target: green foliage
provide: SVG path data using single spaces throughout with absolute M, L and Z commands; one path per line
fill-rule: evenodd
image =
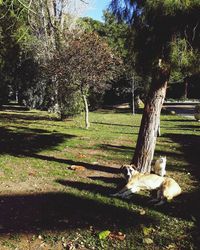
M 195 113 L 196 113 L 200 114 L 200 104 L 199 104 L 195 106 L 195 111 L 194 109 Z
M 147 0 L 146 3 L 147 11 L 153 10 L 154 11 L 160 12 L 159 14 L 175 16 L 177 13 L 178 12 L 186 12 L 197 7 L 199 7 L 199 1 L 197 0 L 158 0 Z
M 66 91 L 65 89 L 65 93 L 63 96 L 60 92 L 59 97 L 58 103 L 59 105 L 59 112 L 61 119 L 65 119 L 65 118 L 79 114 L 83 111 L 83 105 L 81 96 L 80 92 L 76 91 L 70 91 L 68 88 Z M 64 89 L 61 90 L 64 91 Z
M 177 81 L 184 78 L 184 77 L 188 76 L 197 72 L 199 72 L 200 68 L 200 55 L 197 49 L 193 49 L 189 42 L 185 38 L 181 38 L 177 37 L 171 44 L 171 56 L 170 54 L 172 69 L 172 74 L 171 79 L 172 77 L 173 81 Z
M 183 45 L 184 39 L 186 39 L 188 51 L 182 54 L 182 63 L 186 65 L 190 64 L 189 60 L 194 60 L 192 59 L 186 59 L 186 54 L 193 57 L 193 55 L 197 52 L 193 51 L 191 56 L 192 49 L 198 48 L 199 44 L 198 42 L 199 38 L 199 18 L 200 2 L 197 0 L 187 1 L 189 0 L 181 1 L 166 0 L 158 1 L 160 0 L 133 1 L 125 0 L 119 3 L 117 0 L 113 0 L 112 3 L 113 10 L 115 14 L 128 21 L 134 32 L 135 37 L 133 41 L 132 51 L 135 51 L 136 57 L 137 69 L 146 73 L 151 72 L 153 65 L 158 63 L 158 59 L 161 58 L 166 62 L 171 63 L 171 59 L 170 54 L 175 60 L 175 56 L 174 52 L 171 53 L 171 42 L 176 42 L 173 38 L 179 36 L 180 40 L 178 46 Z
M 114 49 L 114 50 L 119 56 L 125 60 L 128 51 L 127 48 L 126 44 L 128 32 L 129 30 L 128 26 L 125 22 L 121 21 L 122 22 L 117 21 L 116 17 L 111 13 L 109 11 L 105 11 L 104 14 L 104 29 L 106 41 L 107 41 L 110 47 Z
M 108 237 L 111 232 L 108 230 L 106 230 L 99 233 L 99 238 L 100 240 L 104 240 Z
M 94 20 L 91 18 L 84 18 L 80 19 L 81 25 L 89 32 L 95 32 L 101 37 L 105 39 L 105 40 L 117 55 L 124 59 L 126 58 L 127 54 L 126 40 L 128 31 L 129 30 L 128 25 L 124 22 L 123 21 L 119 22 L 116 18 L 111 12 L 105 10 L 104 15 L 104 22 L 99 22 L 101 21 Z

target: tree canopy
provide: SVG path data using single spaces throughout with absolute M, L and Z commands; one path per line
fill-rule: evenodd
M 199 49 L 200 29 L 199 25 L 200 19 L 200 4 L 198 0 L 173 1 L 169 0 L 156 1 L 152 0 L 140 1 L 140 0 L 132 1 L 126 0 L 122 1 L 112 0 L 111 7 L 113 11 L 119 18 L 127 21 L 134 31 L 134 41 L 132 49 L 137 53 L 137 62 L 140 69 L 151 70 L 152 64 L 156 62 L 159 58 L 163 58 L 170 63 L 171 59 L 171 43 L 175 41 L 178 38 L 182 39 L 182 38 L 186 39 L 190 47 Z

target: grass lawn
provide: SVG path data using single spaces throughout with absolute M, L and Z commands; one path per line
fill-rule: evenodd
M 178 116 L 162 115 L 161 130 L 162 135 L 158 140 L 155 155 L 155 159 L 161 155 L 167 155 L 167 175 L 173 177 L 183 189 L 183 193 L 173 201 L 161 207 L 155 207 L 149 204 L 149 193 L 145 192 L 134 195 L 132 199 L 127 201 L 108 196 L 124 185 L 119 169 L 122 164 L 130 162 L 133 154 L 140 124 L 141 115 L 133 116 L 129 113 L 118 110 L 101 110 L 90 113 L 91 129 L 84 130 L 83 115 L 64 121 L 60 121 L 50 114 L 33 110 L 25 111 L 19 108 L 8 107 L 0 111 L 0 235 L 0 249 L 34 250 L 41 249 L 128 249 L 199 249 L 200 241 L 200 187 L 200 167 L 199 163 L 200 149 L 200 123 Z M 99 240 L 99 233 L 106 230 L 111 231 L 114 236 Z M 69 169 L 72 165 L 85 167 L 76 171 Z M 120 239 L 116 239 L 118 232 L 122 232 Z

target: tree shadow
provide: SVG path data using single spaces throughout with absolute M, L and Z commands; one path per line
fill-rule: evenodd
M 63 159 L 49 156 L 36 154 L 32 153 L 25 153 L 24 155 L 28 157 L 36 158 L 39 159 L 47 161 L 52 161 L 69 165 L 73 165 L 82 166 L 89 170 L 103 172 L 114 174 L 118 174 L 121 172 L 119 168 L 118 168 L 107 166 L 96 164 L 91 164 L 86 162 L 76 161 L 69 159 Z
M 43 230 L 59 231 L 71 229 L 84 228 L 88 228 L 92 225 L 95 229 L 102 230 L 109 228 L 110 230 L 118 228 L 118 229 L 125 228 L 136 227 L 141 224 L 147 225 L 153 222 L 153 218 L 149 216 L 142 216 L 126 209 L 107 204 L 104 203 L 95 199 L 88 199 L 76 195 L 58 192 L 60 193 L 48 193 L 25 195 L 0 196 L 1 200 L 0 207 L 1 207 L 0 222 L 1 220 L 0 234 L 17 233 L 33 233 L 40 232 Z
M 193 124 L 191 125 L 178 125 L 178 127 L 182 130 L 195 130 L 200 131 L 200 123 L 199 125 L 195 125 Z
M 116 108 L 114 109 L 115 113 L 126 113 L 127 115 L 127 113 L 131 114 L 132 112 L 133 111 L 129 108 Z
M 112 183 L 116 184 L 118 188 L 122 187 L 126 185 L 126 181 L 125 178 L 119 177 L 107 177 L 99 176 L 101 177 L 97 176 L 90 176 L 89 178 L 92 180 L 96 181 L 97 180 L 103 181 L 105 183 Z
M 122 124 L 111 123 L 103 122 L 92 122 L 90 123 L 102 125 L 114 126 L 118 126 L 131 127 L 133 128 L 137 126 L 134 125 Z
M 4 120 L 6 119 L 12 121 L 18 121 L 19 123 L 19 120 L 32 121 L 40 121 L 38 120 L 45 121 L 59 121 L 61 120 L 55 117 L 41 116 L 36 115 L 38 114 L 34 115 L 28 112 L 24 113 L 26 114 L 16 113 L 15 111 L 15 114 L 11 113 L 10 114 L 8 113 L 1 113 L 0 115 L 0 119 L 4 119 Z
M 112 106 L 106 106 L 101 109 L 98 109 L 97 112 L 100 113 L 106 114 L 111 113 L 123 113 L 121 114 L 126 113 L 130 113 L 131 115 L 132 111 L 131 108 L 119 108 Z
M 119 132 L 111 132 L 115 134 L 120 134 L 133 135 L 138 135 L 138 133 L 131 132 L 127 133 L 129 132 L 126 132 L 122 131 L 124 132 L 121 131 Z
M 197 201 L 200 193 L 197 191 L 193 192 L 192 195 L 188 193 L 184 193 L 177 197 L 173 201 L 169 203 L 165 203 L 164 205 L 160 206 L 155 206 L 151 203 L 149 201 L 156 196 L 156 191 L 148 191 L 141 193 L 137 194 L 133 194 L 130 200 L 125 200 L 129 203 L 132 203 L 137 206 L 140 206 L 165 214 L 165 215 L 186 220 L 191 220 L 192 217 L 196 220 L 196 224 L 199 228 L 200 219 L 199 214 L 200 204 L 194 205 Z M 88 191 L 95 194 L 100 194 L 104 196 L 110 196 L 110 194 L 115 193 L 120 190 L 119 185 L 115 190 L 114 188 L 101 186 L 100 184 L 87 183 L 83 183 L 78 181 L 57 180 L 57 182 L 66 187 L 71 187 L 77 189 L 81 191 Z M 104 181 L 104 182 L 109 183 L 109 182 L 113 183 L 110 178 L 104 177 Z M 101 177 L 96 177 L 95 180 L 103 180 Z M 116 199 L 122 199 L 120 198 L 113 198 Z
M 179 118 L 175 119 L 169 119 L 171 120 L 167 119 L 163 119 L 162 117 L 161 121 L 163 121 L 170 122 L 168 121 L 173 122 L 181 122 L 186 123 L 184 122 L 190 123 L 188 122 L 192 122 L 196 121 L 188 118 L 189 119 L 183 119 L 182 115 L 181 117 L 180 115 Z
M 123 146 L 108 144 L 103 144 L 99 145 L 100 148 L 106 150 L 110 150 L 116 152 L 121 152 L 132 153 L 134 149 L 133 147 Z
M 64 186 L 75 188 L 82 190 L 89 191 L 96 194 L 97 193 L 108 196 L 114 193 L 115 191 L 115 189 L 110 187 L 104 186 L 98 184 L 92 183 L 86 183 L 78 181 L 72 181 L 59 179 L 55 181 Z
M 29 111 L 29 107 L 28 109 L 27 107 L 15 104 L 9 104 L 5 105 L 2 105 L 0 108 L 0 110 L 13 111 Z
M 23 131 L 20 131 L 20 127 L 17 127 L 18 130 L 14 130 L 3 128 L 5 127 L 0 127 L 0 154 L 7 154 L 16 156 L 21 157 L 21 156 L 30 157 L 46 161 L 52 161 L 69 165 L 79 165 L 83 166 L 88 170 L 104 172 L 114 174 L 120 173 L 120 169 L 113 167 L 96 164 L 91 164 L 86 162 L 76 161 L 69 159 L 56 158 L 56 157 L 37 154 L 39 152 L 46 149 L 51 149 L 62 143 L 66 140 L 76 137 L 77 136 L 66 134 L 56 133 L 49 133 L 49 131 L 40 129 L 30 129 L 28 128 L 24 131 L 25 127 L 21 127 Z
M 181 134 L 171 134 L 169 133 L 164 135 L 165 137 L 169 138 L 176 143 L 180 144 L 181 145 L 181 149 L 179 149 L 183 152 L 184 156 L 188 163 L 190 163 L 191 166 L 190 171 L 199 182 L 200 180 L 200 169 L 199 165 L 200 147 L 200 137 L 199 135 Z
M 74 137 L 73 135 L 64 134 L 58 133 L 49 133 L 49 131 L 40 129 L 28 129 L 21 131 L 20 131 L 18 126 L 18 130 L 17 130 L 13 130 L 2 127 L 0 127 L 0 154 L 7 154 L 20 156 L 21 155 L 26 156 L 27 154 L 31 154 L 36 153 L 42 150 L 52 148 L 63 142 L 67 139 L 70 139 Z M 24 127 L 21 128 L 24 129 Z
M 151 199 L 156 197 L 156 191 L 154 190 L 152 191 L 144 191 L 137 194 L 137 193 L 133 194 L 130 200 L 125 200 L 129 203 L 133 203 L 135 205 L 139 206 L 160 212 L 167 215 L 167 216 L 171 216 L 176 218 L 187 219 L 185 220 L 191 219 L 191 216 L 195 216 L 195 218 L 196 218 L 198 210 L 191 207 L 191 203 L 187 203 L 190 201 L 190 196 L 187 194 L 183 194 L 176 198 L 173 202 L 164 204 L 164 205 L 155 207 L 152 203 L 149 202 Z M 118 187 L 116 188 L 106 187 L 99 184 L 88 183 L 84 183 L 79 181 L 57 180 L 57 182 L 66 187 L 71 187 L 77 189 L 81 191 L 88 191 L 95 194 L 100 194 L 104 196 L 109 196 L 114 193 L 118 192 L 122 187 L 122 181 Z M 104 180 L 100 177 L 96 177 L 95 180 L 103 180 L 105 183 L 113 183 L 112 179 L 108 177 L 104 177 Z M 195 193 L 195 197 L 197 197 L 197 193 Z M 120 198 L 114 198 L 117 199 L 122 199 Z M 190 211 L 190 213 L 187 212 Z
M 60 179 L 56 180 L 56 182 L 66 187 L 69 187 L 77 189 L 81 191 L 88 191 L 91 193 L 97 194 L 101 194 L 103 196 L 108 197 L 112 194 L 116 193 L 118 191 L 123 187 L 125 183 L 123 178 L 121 178 L 121 180 L 117 183 L 117 187 L 116 188 L 105 186 L 99 184 L 89 183 L 85 183 L 78 181 L 74 181 L 64 180 Z M 132 203 L 137 204 L 140 206 L 146 206 L 150 207 L 151 206 L 149 203 L 150 197 L 149 199 L 146 195 L 140 194 L 138 194 L 134 193 L 131 200 L 125 200 L 128 202 L 134 202 Z M 113 179 L 115 178 L 111 179 L 110 177 L 103 177 L 105 178 L 99 177 L 95 177 L 95 180 L 104 180 L 105 183 L 113 183 Z M 155 192 L 150 192 L 153 193 L 155 196 Z M 149 191 L 145 192 L 148 193 L 149 193 Z M 93 179 L 93 178 L 94 177 L 90 178 Z
M 200 148 L 200 137 L 199 135 L 183 134 L 176 134 L 168 133 L 170 134 L 165 134 L 164 136 L 181 145 L 181 150 L 186 160 L 189 164 L 190 169 L 188 169 L 193 179 L 197 181 L 196 185 L 196 189 L 194 191 L 190 191 L 187 193 L 183 193 L 180 197 L 180 204 L 177 205 L 177 211 L 179 211 L 180 215 L 183 214 L 188 215 L 189 218 L 194 217 L 196 222 L 196 226 L 200 229 L 200 218 L 199 214 L 200 208 L 200 201 L 199 203 L 200 191 L 199 185 L 200 183 L 200 168 L 199 164 Z

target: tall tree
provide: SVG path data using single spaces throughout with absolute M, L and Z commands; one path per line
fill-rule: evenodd
M 165 98 L 167 86 L 169 80 L 171 67 L 171 44 L 178 36 L 181 38 L 185 38 L 193 49 L 199 46 L 200 4 L 199 0 L 183 1 L 161 0 L 162 1 L 147 0 L 143 1 L 137 0 L 133 1 L 127 0 L 122 1 L 112 0 L 111 6 L 115 14 L 121 18 L 127 20 L 130 25 L 135 31 L 135 36 L 133 49 L 132 51 L 136 52 L 136 65 L 138 71 L 142 71 L 147 73 L 151 72 L 152 77 L 152 81 L 149 93 L 146 102 L 142 119 L 138 138 L 134 155 L 132 161 L 132 163 L 136 165 L 139 171 L 144 172 L 150 172 L 151 168 L 151 162 L 153 158 L 156 142 L 158 128 L 159 128 L 161 108 Z
M 19 18 L 16 16 L 11 4 L 11 1 L 5 1 L 0 3 L 0 90 L 1 88 L 0 95 L 0 104 L 8 102 L 10 95 L 15 89 L 15 78 L 17 67 L 18 66 L 22 50 L 19 42 L 18 42 L 21 37 L 22 31 L 26 28 L 22 20 L 24 15 L 21 12 L 21 17 Z M 15 5 L 15 9 L 20 12 L 19 6 Z

